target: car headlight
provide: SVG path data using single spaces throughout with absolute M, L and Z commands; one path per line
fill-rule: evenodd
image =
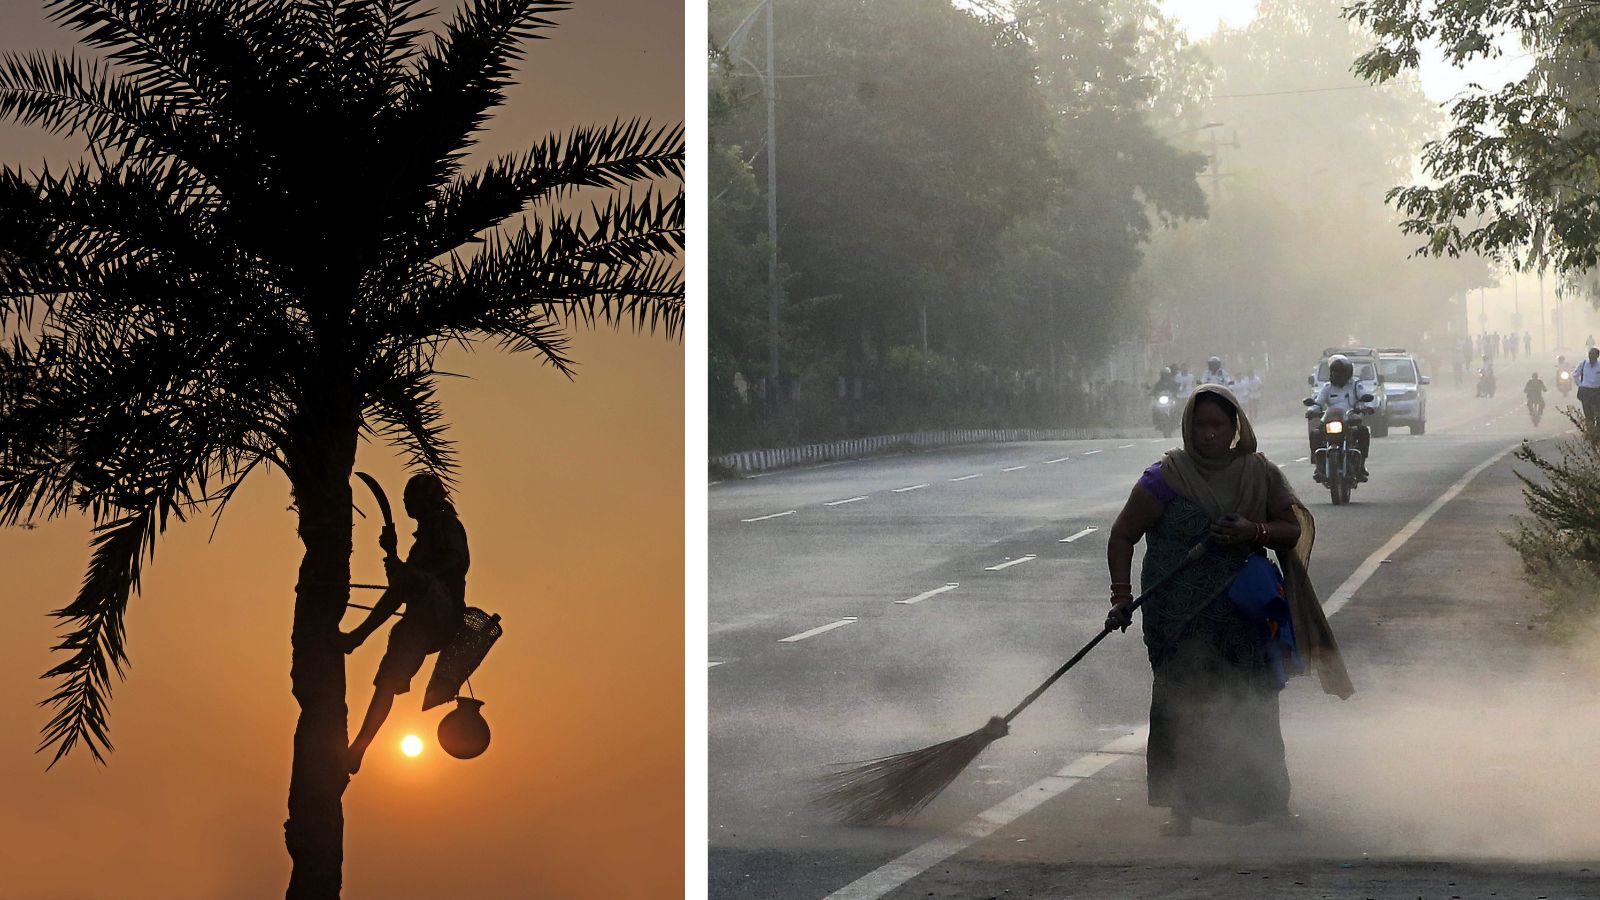
M 1163 395 L 1158 398 L 1158 405 L 1164 406 L 1168 406 L 1171 402 L 1171 398 Z
M 1343 430 L 1343 423 L 1339 421 L 1331 421 L 1325 424 L 1325 429 L 1328 434 L 1340 434 Z

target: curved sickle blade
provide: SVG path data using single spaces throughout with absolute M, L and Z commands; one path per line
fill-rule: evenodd
M 394 523 L 390 504 L 379 482 L 372 476 L 367 473 L 358 471 L 353 473 L 368 486 L 374 497 L 380 509 L 385 525 L 392 528 Z

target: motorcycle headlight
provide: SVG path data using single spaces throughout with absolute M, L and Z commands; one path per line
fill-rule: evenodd
M 1328 434 L 1340 434 L 1344 429 L 1344 424 L 1339 421 L 1331 421 L 1325 424 L 1325 429 Z
M 1158 398 L 1158 404 L 1162 406 L 1170 405 L 1171 401 L 1171 398 L 1166 396 L 1162 396 Z

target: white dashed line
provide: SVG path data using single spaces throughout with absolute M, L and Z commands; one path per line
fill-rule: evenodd
M 831 507 L 862 501 L 868 499 L 868 495 L 861 495 L 845 499 L 828 502 L 823 505 Z
M 1058 463 L 1064 461 L 1068 461 L 1071 457 L 1061 457 L 1059 458 L 1051 459 L 1045 461 L 1045 464 L 1051 464 Z
M 1025 465 L 1020 465 L 1001 469 L 1001 472 L 1012 472 L 1027 468 L 1029 466 Z
M 725 664 L 727 662 L 724 660 L 716 660 L 714 661 L 710 661 L 708 665 L 708 669 L 717 667 Z
M 1001 563 L 985 568 L 985 571 L 1000 571 L 1010 567 L 1030 561 L 1037 557 L 1033 554 L 1029 554 L 1015 559 L 1011 559 Z
M 1305 462 L 1309 461 L 1309 456 L 1305 456 L 1294 459 L 1295 463 Z
M 894 489 L 891 490 L 895 493 L 900 493 L 918 490 L 929 486 L 928 482 Z
M 1097 531 L 1099 529 L 1095 526 L 1089 526 L 1070 536 L 1060 539 L 1060 543 L 1071 543 Z
M 1091 450 L 1085 451 L 1084 455 L 1091 455 L 1103 452 L 1101 449 Z
M 779 642 L 792 643 L 807 639 L 835 629 L 855 623 L 859 618 L 851 616 L 842 618 L 831 623 L 780 639 Z
M 976 473 L 954 478 L 948 480 L 952 482 L 959 482 L 982 477 L 982 473 Z
M 742 519 L 741 521 L 745 523 L 750 523 L 763 521 L 778 518 L 795 514 L 797 510 L 788 510 L 788 511 L 752 518 Z
M 955 589 L 959 586 L 959 583 L 951 582 L 941 587 L 930 590 L 910 598 L 901 600 L 894 601 L 894 603 L 904 605 L 910 605 L 915 604 L 932 597 Z
M 1131 448 L 1135 445 L 1130 443 L 1130 444 L 1119 445 L 1116 449 L 1126 449 Z

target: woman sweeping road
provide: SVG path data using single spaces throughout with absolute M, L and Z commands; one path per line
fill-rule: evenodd
M 1310 664 L 1317 669 L 1324 690 L 1345 699 L 1354 692 L 1306 569 L 1315 526 L 1278 467 L 1258 453 L 1250 422 L 1226 387 L 1197 386 L 1182 415 L 1183 445 L 1143 472 L 1111 531 L 1108 550 L 1112 608 L 1106 626 L 1125 628 L 1131 622 L 1133 546 L 1143 537 L 1148 543 L 1141 576 L 1146 586 L 1172 574 L 1141 606 L 1144 637 L 1154 675 L 1147 760 L 1149 805 L 1172 810 L 1161 831 L 1174 837 L 1189 834 L 1194 816 L 1235 825 L 1264 821 L 1294 824 L 1277 697 L 1286 679 Z M 1209 537 L 1209 551 L 1179 569 L 1191 547 Z M 1276 550 L 1281 571 L 1265 555 L 1268 548 Z

